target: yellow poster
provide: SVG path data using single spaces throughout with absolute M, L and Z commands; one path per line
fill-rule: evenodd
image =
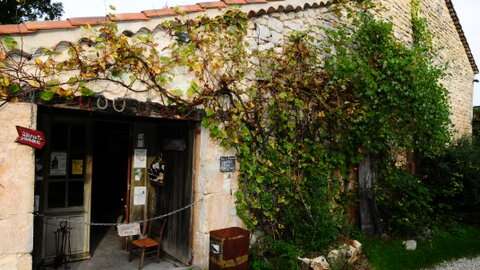
M 83 160 L 72 160 L 72 175 L 82 175 L 83 173 Z

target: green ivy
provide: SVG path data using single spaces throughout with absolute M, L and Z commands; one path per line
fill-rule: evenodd
M 395 167 L 395 157 L 401 151 L 415 151 L 426 156 L 434 156 L 441 152 L 451 137 L 447 91 L 440 82 L 444 75 L 444 68 L 434 63 L 430 43 L 423 40 L 424 35 L 415 35 L 416 41 L 412 47 L 394 38 L 392 24 L 377 19 L 367 12 L 360 11 L 353 15 L 351 24 L 326 31 L 326 38 L 319 38 L 306 32 L 296 32 L 290 35 L 280 54 L 270 51 L 256 52 L 255 56 L 261 64 L 255 71 L 259 79 L 246 89 L 231 87 L 229 91 L 246 95 L 245 99 L 232 98 L 232 110 L 218 115 L 214 109 L 208 111 L 204 124 L 222 145 L 236 149 L 240 164 L 240 191 L 236 194 L 238 214 L 252 230 L 260 230 L 273 239 L 287 242 L 296 246 L 301 254 L 326 248 L 347 226 L 345 220 L 349 199 L 356 196 L 348 187 L 351 168 L 356 167 L 361 159 L 368 154 L 382 159 L 382 178 L 379 189 L 395 197 L 401 197 L 400 191 L 405 187 L 408 196 L 392 205 L 381 204 L 383 211 L 392 215 L 392 227 L 400 231 L 409 231 L 424 224 L 424 219 L 431 211 L 428 189 L 415 177 Z M 378 197 L 380 202 L 388 202 L 387 197 Z

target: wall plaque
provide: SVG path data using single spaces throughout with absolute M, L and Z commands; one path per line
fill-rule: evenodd
M 137 148 L 138 149 L 134 149 L 134 158 L 133 163 L 134 161 L 133 167 L 136 168 L 146 168 L 147 166 L 147 149 L 143 149 Z
M 134 188 L 134 198 L 133 205 L 137 206 L 146 204 L 146 186 L 137 186 L 135 187 Z
M 236 157 L 234 156 L 223 156 L 221 157 L 220 158 L 220 172 L 234 172 L 236 169 Z

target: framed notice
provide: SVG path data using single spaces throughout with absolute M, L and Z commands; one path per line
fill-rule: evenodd
M 146 168 L 147 166 L 147 149 L 136 148 L 135 150 L 134 148 L 134 163 L 133 167 L 136 168 Z
M 145 205 L 146 201 L 146 187 L 144 186 L 136 186 L 138 187 L 134 187 L 134 199 L 133 204 L 136 206 Z
M 66 175 L 67 167 L 67 153 L 65 152 L 52 152 L 50 156 L 50 175 L 53 176 L 62 176 Z
M 72 175 L 83 175 L 83 160 L 79 159 L 81 160 L 72 160 L 72 165 L 71 167 Z

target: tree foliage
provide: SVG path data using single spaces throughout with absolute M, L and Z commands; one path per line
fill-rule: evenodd
M 44 20 L 52 20 L 60 18 L 63 13 L 63 8 L 62 3 L 53 2 L 50 0 L 2 0 L 0 3 L 0 10 L 2 11 L 0 14 L 0 24 L 15 24 L 20 23 L 25 21 Z

